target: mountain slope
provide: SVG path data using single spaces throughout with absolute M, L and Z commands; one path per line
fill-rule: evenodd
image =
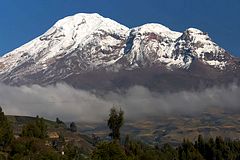
M 28 43 L 0 58 L 0 81 L 12 85 L 24 85 L 35 84 L 46 85 L 61 82 L 66 82 L 78 88 L 92 89 L 97 88 L 103 89 L 124 88 L 133 85 L 144 85 L 151 88 L 155 88 L 153 84 L 158 87 L 158 91 L 167 86 L 176 85 L 181 89 L 197 86 L 201 83 L 212 85 L 216 83 L 225 83 L 239 78 L 240 64 L 240 60 L 230 54 L 211 40 L 207 34 L 197 29 L 190 28 L 182 33 L 173 31 L 163 25 L 157 24 L 147 24 L 134 28 L 130 29 L 110 19 L 101 16 L 97 14 L 85 14 L 81 13 L 61 19 L 45 33 Z

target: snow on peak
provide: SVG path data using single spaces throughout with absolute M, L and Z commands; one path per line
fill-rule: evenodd
M 128 30 L 128 28 L 120 24 L 115 21 L 108 18 L 103 17 L 100 15 L 96 13 L 89 13 L 91 14 L 85 13 L 79 13 L 72 16 L 67 17 L 60 20 L 54 25 L 54 27 L 59 28 L 63 30 L 69 30 L 73 28 L 77 28 L 79 26 L 80 29 L 87 31 L 91 31 L 99 29 L 105 30 L 111 32 L 122 32 Z
M 47 40 L 52 38 L 63 39 L 67 40 L 62 42 L 64 43 L 64 44 L 69 42 L 65 41 L 75 41 L 79 43 L 78 44 L 83 42 L 87 40 L 91 34 L 96 33 L 94 32 L 102 31 L 107 32 L 111 34 L 118 34 L 122 36 L 129 30 L 128 28 L 108 18 L 105 18 L 96 13 L 90 14 L 82 13 L 80 13 L 75 15 L 67 17 L 61 20 L 60 20 L 39 39 L 43 40 Z
M 214 42 L 211 39 L 208 35 L 208 34 L 198 29 L 194 28 L 188 28 L 183 34 L 183 35 L 180 40 L 180 47 L 183 46 L 188 49 L 191 49 L 192 55 L 196 56 L 200 59 L 205 63 L 211 66 L 213 66 L 217 68 L 223 69 L 226 65 L 227 64 L 224 57 L 225 57 L 225 50 L 221 48 Z
M 53 54 L 49 54 L 42 60 L 44 61 L 47 59 L 51 58 L 57 54 L 61 53 L 61 51 L 63 51 L 71 49 L 70 51 L 74 49 L 80 45 L 83 45 L 89 41 L 91 41 L 93 37 L 90 36 L 96 33 L 102 33 L 104 32 L 121 36 L 125 36 L 125 35 L 129 29 L 126 27 L 108 18 L 105 18 L 95 13 L 91 14 L 81 13 L 80 13 L 75 15 L 67 17 L 61 20 L 60 20 L 39 39 L 42 40 L 51 40 L 55 39 L 57 40 L 53 47 L 51 51 L 52 53 Z
M 200 30 L 195 28 L 188 28 L 186 31 L 190 32 L 188 33 L 198 34 L 202 34 L 204 33 Z
M 103 19 L 105 18 L 96 13 L 89 13 L 91 14 L 83 13 L 79 13 L 71 16 L 69 16 L 64 18 L 56 22 L 54 26 L 59 27 L 64 26 L 69 24 L 66 23 L 73 22 L 78 23 L 82 21 L 82 19 L 92 20 L 93 19 Z
M 148 32 L 146 33 L 153 32 L 159 33 L 166 32 L 170 32 L 171 30 L 165 26 L 160 24 L 154 23 L 147 23 L 149 24 L 145 24 L 141 26 L 135 28 L 135 30 L 139 30 L 137 31 L 144 33 Z
M 188 29 L 183 33 L 188 36 L 193 39 L 196 43 L 198 41 L 201 42 L 210 42 L 211 40 L 211 39 L 208 35 L 208 34 L 198 29 L 194 28 L 190 28 Z
M 163 25 L 155 23 L 147 23 L 149 24 L 145 24 L 141 26 L 133 28 L 132 31 L 136 33 L 139 33 L 143 35 L 144 34 L 150 33 L 154 33 L 158 35 L 162 35 L 170 38 L 175 40 L 175 39 L 179 38 L 182 34 L 183 33 L 173 31 L 171 30 L 167 27 Z

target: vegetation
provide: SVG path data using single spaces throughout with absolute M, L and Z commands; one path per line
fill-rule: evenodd
M 123 125 L 124 121 L 123 114 L 124 116 L 124 112 L 120 109 L 119 111 L 113 107 L 110 111 L 108 122 L 108 123 L 109 130 L 110 128 L 112 132 L 108 135 L 114 140 L 120 140 L 120 129 Z
M 58 117 L 56 119 L 56 123 L 59 124 L 64 124 L 63 120 L 62 122 Z
M 71 122 L 70 125 L 70 131 L 73 132 L 77 132 L 77 127 L 75 123 L 73 122 Z
M 60 158 L 60 154 L 57 153 L 52 147 L 45 145 L 44 141 L 41 140 L 41 139 L 30 137 L 24 137 L 14 140 L 10 147 L 11 147 L 11 151 L 10 153 L 11 159 L 16 160 L 24 159 L 43 160 L 43 159 L 56 160 Z
M 180 146 L 175 148 L 168 144 L 166 144 L 161 147 L 154 146 L 156 147 L 149 146 L 140 142 L 134 141 L 126 138 L 124 146 L 122 146 L 113 142 L 101 142 L 96 148 L 93 152 L 92 158 L 95 160 L 105 160 L 105 156 L 109 160 L 119 159 L 130 160 L 215 160 L 240 160 L 240 142 L 238 141 L 224 140 L 220 137 L 216 137 L 216 139 L 212 139 L 212 138 L 204 140 L 200 135 L 198 140 L 193 143 L 185 139 Z
M 4 114 L 0 106 L 0 139 L 1 141 L 0 160 L 25 160 L 29 159 L 34 160 L 74 160 L 72 159 L 80 160 L 84 160 L 88 159 L 86 152 L 79 147 L 71 144 L 65 143 L 64 136 L 60 133 L 58 138 L 53 140 L 49 139 L 47 135 L 47 125 L 45 124 L 46 120 L 38 117 L 38 116 L 30 121 L 22 127 L 22 131 L 19 137 L 14 138 L 13 134 L 13 130 L 7 118 Z M 61 124 L 64 122 L 60 122 Z
M 200 134 L 195 142 L 184 139 L 181 145 L 174 147 L 168 144 L 152 146 L 143 143 L 132 139 L 127 135 L 124 140 L 120 141 L 121 133 L 120 135 L 120 130 L 124 122 L 124 115 L 123 111 L 112 108 L 109 115 L 108 123 L 107 123 L 110 130 L 111 141 L 104 141 L 98 140 L 96 145 L 91 152 L 85 150 L 80 146 L 76 145 L 72 142 L 68 143 L 65 140 L 64 135 L 59 134 L 59 137 L 52 140 L 47 137 L 47 127 L 45 119 L 37 117 L 32 121 L 23 126 L 21 136 L 16 138 L 13 137 L 13 131 L 11 125 L 4 114 L 0 106 L 0 156 L 0 160 L 23 160 L 27 159 L 38 160 L 240 160 L 240 141 L 225 140 L 221 137 L 205 139 Z M 69 126 L 71 127 L 73 132 L 68 131 L 72 135 L 76 134 L 76 128 L 74 127 L 75 123 Z M 63 124 L 63 122 L 58 119 L 55 123 Z
M 13 138 L 13 132 L 10 124 L 3 112 L 1 106 L 0 107 L 0 151 L 4 150 L 6 147 L 7 146 L 10 144 Z
M 40 118 L 37 116 L 35 121 L 31 122 L 30 122 L 24 126 L 23 127 L 21 136 L 26 137 L 33 137 L 42 139 L 47 137 L 47 125 L 45 123 L 43 118 Z
M 97 146 L 95 150 L 94 150 L 91 158 L 93 159 L 91 160 L 126 160 L 127 158 L 126 154 L 125 154 L 124 150 L 120 144 L 115 142 L 100 142 Z

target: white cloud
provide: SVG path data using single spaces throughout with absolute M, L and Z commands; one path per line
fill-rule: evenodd
M 65 84 L 60 84 L 53 86 L 43 87 L 36 85 L 29 87 L 26 86 L 18 87 L 7 86 L 0 83 L 0 105 L 2 105 L 6 114 L 19 115 L 27 115 L 34 116 L 39 115 L 53 120 L 57 117 L 67 121 L 102 121 L 107 118 L 109 110 L 113 105 L 120 106 L 125 111 L 127 119 L 135 119 L 142 118 L 145 116 L 160 116 L 163 114 L 179 113 L 190 114 L 203 111 L 211 107 L 219 107 L 231 110 L 240 110 L 240 87 L 234 84 L 230 85 L 227 87 L 215 87 L 203 90 L 204 91 L 184 91 L 176 93 L 162 94 L 158 93 L 154 93 L 141 86 L 135 86 L 129 89 L 123 94 L 112 92 L 107 93 L 103 96 L 98 96 L 88 91 L 75 89 Z

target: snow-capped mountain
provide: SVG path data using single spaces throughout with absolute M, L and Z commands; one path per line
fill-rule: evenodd
M 214 73 L 215 77 L 221 75 L 220 73 L 233 73 L 238 76 L 239 70 L 239 59 L 234 57 L 216 44 L 211 39 L 207 34 L 197 29 L 190 28 L 182 33 L 173 31 L 166 27 L 160 24 L 147 24 L 134 28 L 130 29 L 110 19 L 101 16 L 97 14 L 85 14 L 81 13 L 61 19 L 45 33 L 26 44 L 16 49 L 0 58 L 0 80 L 5 83 L 13 85 L 32 84 L 39 84 L 44 85 L 63 81 L 78 86 L 79 83 L 82 88 L 83 81 L 90 81 L 91 76 L 99 74 L 105 77 L 104 79 L 99 79 L 98 83 L 104 80 L 104 83 L 115 83 L 114 80 L 119 81 L 122 77 L 118 77 L 124 73 L 125 78 L 129 79 L 129 75 L 140 70 L 143 72 L 152 68 L 158 72 L 171 73 L 181 70 L 181 72 L 195 72 L 200 70 L 205 73 Z M 127 83 L 134 84 L 138 84 L 137 81 L 130 82 L 131 80 Z M 116 79 L 106 79 L 106 77 L 114 77 L 115 74 Z
M 0 62 L 2 66 L 0 73 L 9 73 L 13 71 L 23 65 L 25 66 L 24 68 L 25 72 L 37 72 L 41 70 L 46 70 L 48 66 L 52 63 L 52 61 L 71 54 L 76 51 L 84 52 L 82 55 L 76 54 L 74 55 L 79 56 L 79 60 L 83 59 L 90 67 L 96 65 L 112 64 L 114 60 L 105 61 L 106 58 L 118 56 L 119 58 L 120 51 L 107 54 L 102 53 L 97 54 L 97 52 L 105 50 L 112 51 L 112 47 L 117 47 L 125 39 L 128 28 L 119 24 L 112 20 L 104 18 L 97 14 L 78 14 L 74 16 L 67 17 L 59 21 L 51 28 L 47 32 L 28 43 L 17 49 L 5 55 L 1 58 Z M 89 48 L 91 44 L 92 48 Z

